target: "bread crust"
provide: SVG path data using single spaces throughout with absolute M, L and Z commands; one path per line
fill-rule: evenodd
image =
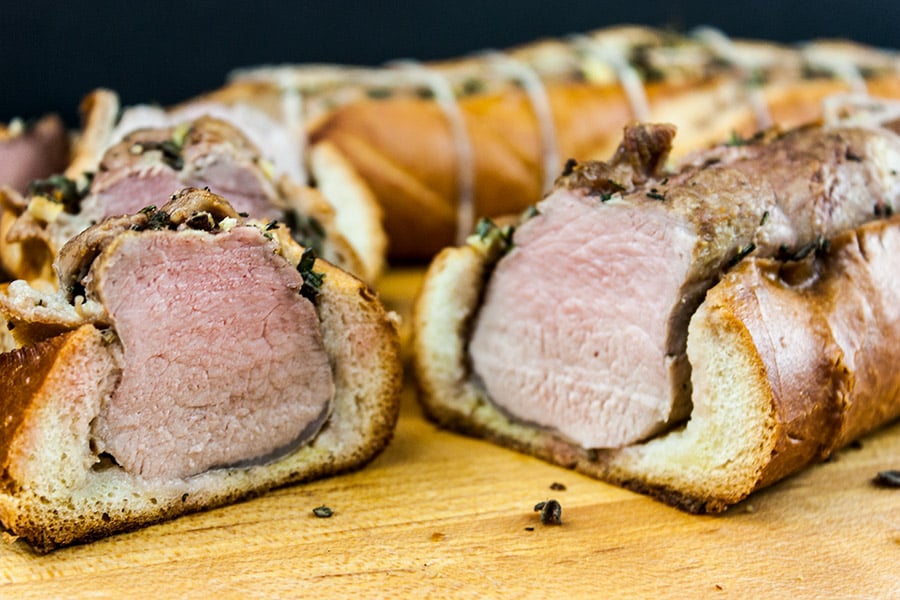
M 274 488 L 361 468 L 388 444 L 396 424 L 402 380 L 399 341 L 395 318 L 385 311 L 374 292 L 365 283 L 319 258 L 313 269 L 325 275 L 316 304 L 324 345 L 332 366 L 335 393 L 331 417 L 312 441 L 268 464 L 237 468 L 213 469 L 184 480 L 146 481 L 102 460 L 91 447 L 90 422 L 99 409 L 101 398 L 115 382 L 108 380 L 114 366 L 101 364 L 109 354 L 100 350 L 109 342 L 102 331 L 91 323 L 1 356 L 3 393 L 0 397 L 0 412 L 7 417 L 0 427 L 0 522 L 14 535 L 26 539 L 39 553 L 76 542 L 83 542 L 256 496 Z
M 446 116 L 434 101 L 400 96 L 376 100 L 365 98 L 339 107 L 316 119 L 309 133 L 311 144 L 332 143 L 368 184 L 384 210 L 390 257 L 402 260 L 430 259 L 442 248 L 457 243 L 460 151 Z M 831 95 L 851 92 L 851 85 L 838 79 L 802 79 L 799 74 L 786 75 L 759 88 L 759 101 L 768 113 L 763 123 L 746 82 L 734 73 L 696 77 L 688 79 L 672 77 L 644 84 L 650 110 L 647 120 L 674 123 L 680 131 L 672 156 L 676 161 L 689 153 L 729 139 L 733 135 L 746 138 L 772 123 L 786 129 L 817 121 L 823 117 L 822 101 Z M 540 123 L 524 90 L 516 87 L 457 99 L 473 152 L 475 215 L 492 217 L 519 212 L 539 200 L 544 192 L 542 165 L 546 149 L 541 138 Z M 636 118 L 629 99 L 618 82 L 545 81 L 559 153 L 559 171 L 567 158 L 602 159 L 612 154 L 624 127 Z M 875 98 L 900 99 L 900 74 L 890 73 L 867 79 L 868 90 Z
M 900 287 L 890 275 L 900 244 L 900 219 L 874 222 L 835 238 L 827 255 L 788 267 L 774 260 L 746 259 L 711 290 L 690 323 L 687 352 L 694 369 L 694 408 L 689 422 L 656 438 L 615 450 L 584 449 L 546 430 L 520 423 L 497 409 L 471 375 L 465 344 L 492 263 L 487 255 L 471 246 L 443 250 L 430 265 L 414 310 L 413 364 L 421 402 L 428 417 L 442 425 L 652 496 L 691 513 L 720 512 L 751 494 L 823 459 L 850 442 L 900 416 L 900 378 L 893 367 L 900 358 L 895 341 L 900 333 Z

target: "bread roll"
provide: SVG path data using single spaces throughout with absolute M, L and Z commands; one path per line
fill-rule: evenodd
M 0 523 L 14 535 L 24 538 L 39 551 L 90 540 L 259 495 L 270 489 L 362 467 L 387 445 L 397 418 L 401 380 L 398 336 L 393 318 L 364 283 L 322 260 L 312 260 L 284 229 L 246 221 L 217 195 L 191 189 L 158 210 L 102 222 L 70 241 L 58 258 L 59 292 L 43 293 L 18 280 L 8 286 L 0 303 L 21 348 L 0 355 L 0 412 L 6 416 L 0 425 Z
M 570 165 L 555 189 L 516 229 L 484 224 L 465 246 L 444 249 L 431 264 L 414 311 L 414 367 L 425 412 L 441 425 L 483 437 L 570 468 L 653 495 L 692 512 L 716 512 L 824 457 L 900 414 L 900 387 L 891 365 L 897 362 L 900 290 L 891 274 L 900 245 L 900 220 L 891 216 L 900 198 L 898 136 L 887 128 L 835 126 L 820 128 L 807 127 L 736 147 L 713 149 L 674 173 L 658 171 L 672 129 L 664 126 L 641 126 L 629 132 L 611 162 Z
M 519 212 L 546 194 L 567 159 L 604 159 L 614 150 L 624 127 L 634 120 L 674 123 L 681 133 L 671 155 L 676 161 L 692 151 L 732 138 L 746 138 L 774 124 L 789 128 L 819 119 L 824 98 L 840 93 L 868 94 L 878 98 L 900 98 L 900 79 L 895 55 L 847 42 L 823 41 L 795 46 L 731 39 L 708 29 L 684 36 L 638 27 L 618 27 L 560 40 L 544 40 L 504 52 L 484 52 L 456 60 L 424 65 L 403 61 L 379 69 L 343 68 L 318 65 L 244 70 L 235 74 L 231 84 L 209 96 L 223 102 L 249 101 L 306 132 L 310 148 L 326 143 L 337 149 L 370 187 L 383 208 L 390 256 L 397 260 L 425 260 L 445 246 L 462 242 L 479 217 Z

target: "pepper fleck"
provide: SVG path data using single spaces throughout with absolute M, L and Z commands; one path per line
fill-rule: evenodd
M 534 507 L 534 512 L 540 512 L 540 520 L 543 525 L 561 525 L 562 523 L 561 518 L 562 508 L 559 502 L 553 499 L 547 501 L 537 503 Z
M 900 470 L 888 470 L 879 472 L 873 481 L 877 485 L 881 487 L 900 488 Z

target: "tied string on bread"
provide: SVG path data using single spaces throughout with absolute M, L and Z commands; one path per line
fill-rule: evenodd
M 458 245 L 463 245 L 475 222 L 475 168 L 472 144 L 468 134 L 463 113 L 451 84 L 445 75 L 417 61 L 407 59 L 390 62 L 387 66 L 411 77 L 428 88 L 448 121 L 457 158 L 458 187 L 456 241 Z
M 491 50 L 481 55 L 486 59 L 489 66 L 497 72 L 521 83 L 522 88 L 527 96 L 538 125 L 541 144 L 543 164 L 543 179 L 542 192 L 547 193 L 552 187 L 561 165 L 556 128 L 549 96 L 543 80 L 535 69 L 528 63 L 501 52 Z
M 306 166 L 308 140 L 306 135 L 304 99 L 297 81 L 292 76 L 292 71 L 282 70 L 276 74 L 276 80 L 280 93 L 280 111 L 286 127 L 293 136 L 298 145 L 299 161 L 299 173 L 298 184 L 305 186 L 309 185 L 309 176 Z
M 578 34 L 568 38 L 573 45 L 585 58 L 599 62 L 612 68 L 629 102 L 632 114 L 636 120 L 646 122 L 650 120 L 651 110 L 642 78 L 635 68 L 629 63 L 621 49 L 600 39 Z
M 772 126 L 774 122 L 768 107 L 768 103 L 761 87 L 755 80 L 754 73 L 758 67 L 741 52 L 724 32 L 711 27 L 698 27 L 692 32 L 692 36 L 710 49 L 712 53 L 736 68 L 748 91 L 748 98 L 755 116 L 757 129 L 764 130 Z

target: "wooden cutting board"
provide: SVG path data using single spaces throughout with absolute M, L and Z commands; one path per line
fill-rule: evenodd
M 422 418 L 408 385 L 398 428 L 389 448 L 364 470 L 349 475 L 277 491 L 262 498 L 38 557 L 21 542 L 0 545 L 0 598 L 148 598 L 177 597 L 228 598 L 341 597 L 548 597 L 651 598 L 660 597 L 761 598 L 795 596 L 801 598 L 900 598 L 900 489 L 877 488 L 870 482 L 877 471 L 900 468 L 900 424 L 882 430 L 823 464 L 758 494 L 720 516 L 691 516 L 644 497 L 489 444 L 439 430 Z M 407 269 L 389 274 L 380 289 L 386 304 L 406 315 L 422 273 Z M 542 526 L 533 505 L 553 497 L 563 508 L 561 526 Z M 332 518 L 316 518 L 311 511 L 322 504 L 334 509 Z

